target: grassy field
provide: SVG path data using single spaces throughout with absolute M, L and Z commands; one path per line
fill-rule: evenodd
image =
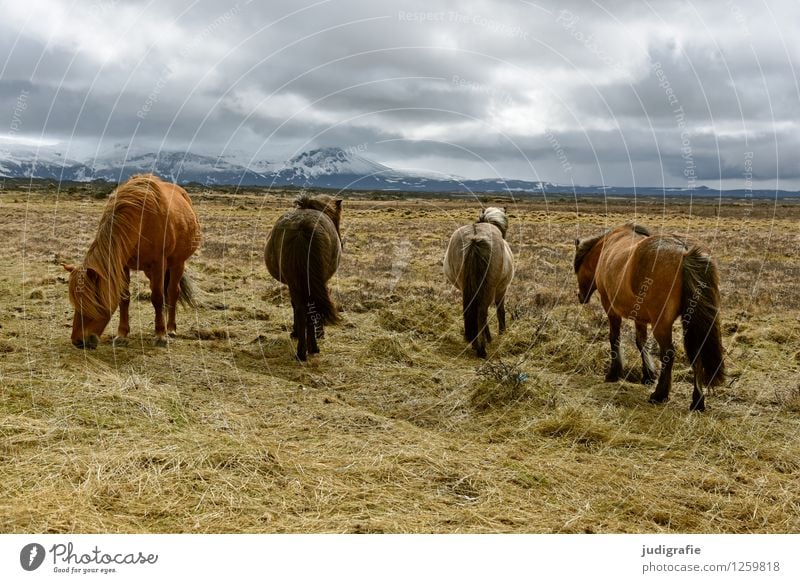
M 287 290 L 267 275 L 262 251 L 271 223 L 291 205 L 292 193 L 192 193 L 204 230 L 204 244 L 187 267 L 201 290 L 199 308 L 178 310 L 179 336 L 166 348 L 152 347 L 153 315 L 144 276 L 134 277 L 130 346 L 114 349 L 108 339 L 116 328 L 116 316 L 96 351 L 79 351 L 68 342 L 72 315 L 61 261 L 80 261 L 93 236 L 105 200 L 90 190 L 55 191 L 0 191 L 0 532 L 556 532 L 800 532 L 800 204 L 684 202 L 556 199 L 546 202 L 507 202 L 511 225 L 508 237 L 517 259 L 517 274 L 507 298 L 509 332 L 493 341 L 487 366 L 462 341 L 459 295 L 443 280 L 441 258 L 452 230 L 478 216 L 478 201 L 415 200 L 375 201 L 347 195 L 343 217 L 344 257 L 332 289 L 343 310 L 343 323 L 327 329 L 321 355 L 302 366 L 294 360 Z M 681 351 L 675 369 L 672 401 L 664 406 L 647 405 L 630 322 L 622 329 L 628 382 L 603 383 L 608 356 L 607 324 L 596 297 L 589 306 L 578 306 L 572 265 L 573 239 L 634 219 L 656 230 L 691 234 L 707 242 L 719 263 L 722 277 L 723 327 L 731 381 L 707 398 L 707 414 L 690 413 L 691 376 Z

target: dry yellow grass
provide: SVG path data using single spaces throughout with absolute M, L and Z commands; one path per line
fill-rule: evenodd
M 81 352 L 69 344 L 71 313 L 59 260 L 79 260 L 93 235 L 103 204 L 88 191 L 63 194 L 33 191 L 0 193 L 0 306 L 0 532 L 797 532 L 800 528 L 800 260 L 797 256 L 799 205 L 724 203 L 719 212 L 710 204 L 610 201 L 507 202 L 518 269 L 508 297 L 509 331 L 490 346 L 491 360 L 506 366 L 484 369 L 462 340 L 458 297 L 441 276 L 441 256 L 452 229 L 475 218 L 477 202 L 444 200 L 372 201 L 354 195 L 346 201 L 343 222 L 345 256 L 332 288 L 344 309 L 342 324 L 328 329 L 320 357 L 303 366 L 294 361 L 288 295 L 267 273 L 261 257 L 268 227 L 290 205 L 291 195 L 193 193 L 205 233 L 203 248 L 187 265 L 201 290 L 199 309 L 178 311 L 179 337 L 165 349 L 151 346 L 152 313 L 144 277 L 135 277 L 131 344 L 115 350 L 105 337 L 97 351 Z M 672 401 L 664 407 L 647 405 L 629 323 L 623 336 L 631 382 L 604 384 L 608 327 L 596 299 L 587 308 L 577 305 L 571 264 L 573 239 L 634 218 L 652 228 L 691 233 L 709 243 L 721 266 L 724 328 L 732 382 L 709 397 L 707 414 L 689 414 L 690 376 L 684 359 L 676 367 Z

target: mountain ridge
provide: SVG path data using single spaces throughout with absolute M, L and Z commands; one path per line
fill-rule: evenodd
M 719 190 L 701 186 L 691 190 L 673 187 L 622 187 L 602 185 L 579 186 L 554 184 L 549 182 L 499 178 L 467 179 L 451 175 L 436 176 L 400 171 L 362 156 L 357 148 L 321 147 L 302 152 L 281 163 L 274 163 L 264 160 L 242 164 L 229 157 L 211 156 L 182 151 L 162 150 L 155 152 L 132 150 L 119 143 L 108 151 L 85 161 L 68 158 L 52 148 L 10 150 L 0 145 L 0 178 L 41 178 L 61 181 L 84 182 L 95 180 L 118 183 L 135 174 L 151 172 L 178 183 L 197 182 L 208 186 L 221 185 L 322 188 L 340 190 L 370 190 L 406 192 L 457 193 L 511 193 L 519 195 L 558 193 L 573 193 L 577 195 L 642 196 L 678 196 L 758 198 L 780 198 L 800 196 L 800 192 L 777 190 Z

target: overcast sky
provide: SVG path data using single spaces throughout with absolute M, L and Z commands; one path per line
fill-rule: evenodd
M 366 157 L 397 167 L 478 178 L 500 176 L 560 183 L 659 186 L 686 186 L 693 181 L 715 187 L 746 187 L 751 176 L 754 188 L 800 189 L 800 34 L 800 4 L 796 0 L 634 1 L 460 0 L 456 1 L 298 0 L 251 1 L 1 0 L 0 27 L 0 144 L 54 144 L 69 157 L 82 159 L 120 144 L 235 156 L 243 162 L 279 161 L 316 146 L 354 148 Z

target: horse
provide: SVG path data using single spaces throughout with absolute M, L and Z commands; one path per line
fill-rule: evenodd
M 339 231 L 341 215 L 342 200 L 328 195 L 314 195 L 301 195 L 294 202 L 294 208 L 279 218 L 270 233 L 265 248 L 265 263 L 270 274 L 278 281 L 288 286 L 293 310 L 293 336 L 298 340 L 296 358 L 302 362 L 307 360 L 307 354 L 319 354 L 317 339 L 324 338 L 324 324 L 333 324 L 339 321 L 338 308 L 330 297 L 327 282 L 337 271 L 342 250 L 342 245 Z
M 693 370 L 693 391 L 690 411 L 705 411 L 704 388 L 720 385 L 725 379 L 724 349 L 721 342 L 719 276 L 717 265 L 708 253 L 697 241 L 672 235 L 654 235 L 644 227 L 629 223 L 594 237 L 575 240 L 574 268 L 578 282 L 580 303 L 586 304 L 597 289 L 610 326 L 611 364 L 605 379 L 608 383 L 618 381 L 624 368 L 620 346 L 620 327 L 623 318 L 634 320 L 636 329 L 636 345 L 641 355 L 643 371 L 642 384 L 652 384 L 655 379 L 654 367 L 646 346 L 649 323 L 660 349 L 661 369 L 655 390 L 649 397 L 650 403 L 664 403 L 669 400 L 674 354 L 672 331 L 674 321 L 680 317 L 683 330 L 684 348 Z
M 173 338 L 176 334 L 176 302 L 194 306 L 194 285 L 185 272 L 185 263 L 200 245 L 200 225 L 187 192 L 178 185 L 166 182 L 151 173 L 134 176 L 114 190 L 107 202 L 94 240 L 90 246 L 81 265 L 61 264 L 69 273 L 69 298 L 74 310 L 71 340 L 75 348 L 94 349 L 113 314 L 119 305 L 120 316 L 117 334 L 113 341 L 115 345 L 126 345 L 129 332 L 130 270 L 139 270 L 145 273 L 150 282 L 151 300 L 155 313 L 155 346 L 167 346 L 166 334 Z M 168 322 L 164 322 L 164 301 L 166 295 Z
M 486 358 L 486 344 L 491 341 L 491 333 L 487 322 L 489 305 L 495 303 L 500 333 L 504 333 L 506 326 L 504 300 L 507 289 L 514 275 L 513 254 L 505 238 L 508 226 L 508 220 L 504 209 L 489 207 L 482 210 L 476 223 L 458 228 L 451 237 L 443 261 L 443 269 L 447 280 L 462 292 L 462 302 L 465 341 L 471 344 L 479 358 Z

